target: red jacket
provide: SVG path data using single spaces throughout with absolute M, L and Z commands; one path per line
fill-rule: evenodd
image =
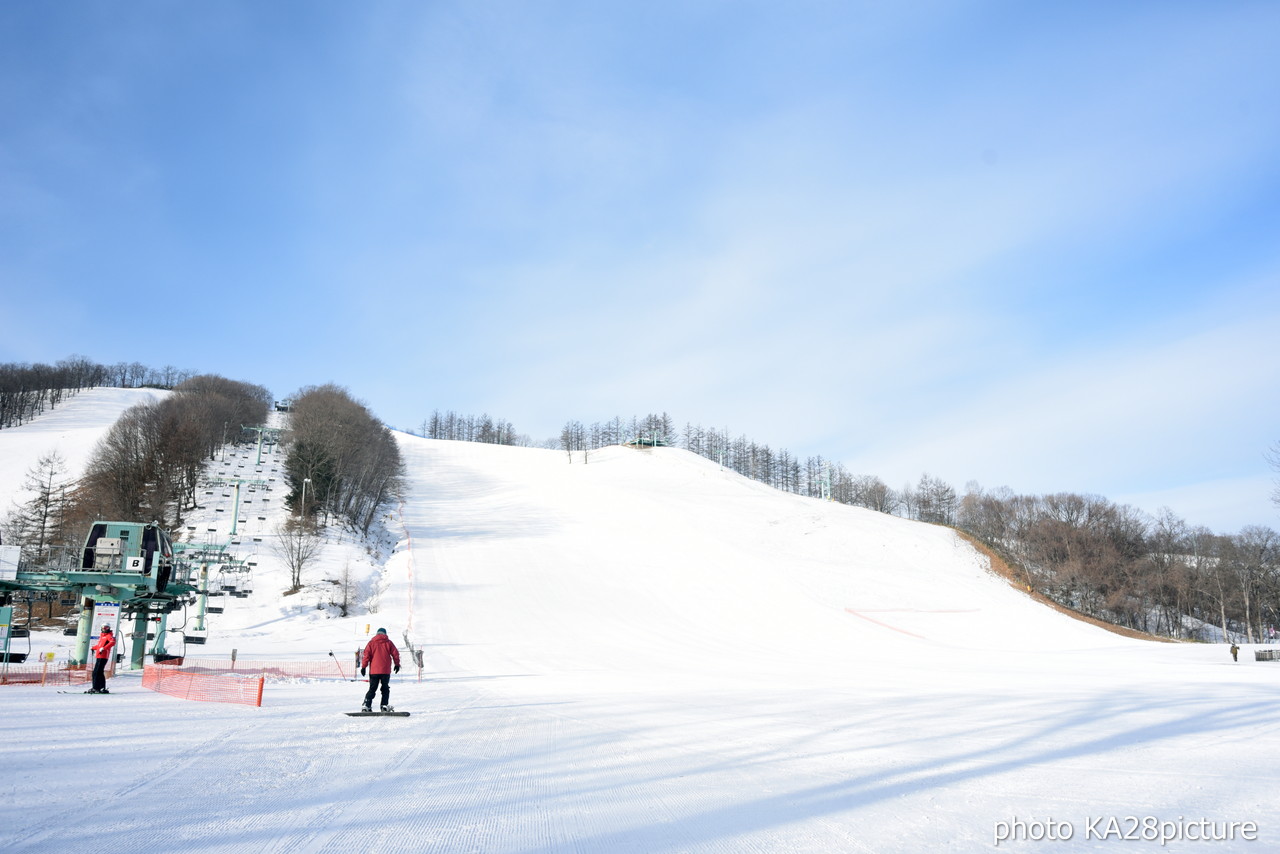
M 113 632 L 103 631 L 100 635 L 98 641 L 93 645 L 92 649 L 98 659 L 106 659 L 110 657 L 110 654 L 116 642 Z
M 400 663 L 398 649 L 385 633 L 377 633 L 364 648 L 362 659 L 362 669 L 367 667 L 370 674 L 390 674 L 392 670 L 392 662 L 398 667 Z

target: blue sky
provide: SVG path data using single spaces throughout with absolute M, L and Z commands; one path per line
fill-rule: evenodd
M 899 487 L 923 474 L 1023 492 L 1089 492 L 1221 530 L 1278 522 L 1266 452 L 1280 437 L 1280 53 L 1280 7 L 1273 3 L 401 2 L 72 2 L 0 5 L 0 283 L 4 297 L 0 361 L 51 361 L 73 354 L 199 370 L 264 384 L 282 397 L 304 385 L 339 382 L 395 427 L 418 425 L 434 409 L 496 415 L 537 439 L 555 435 L 563 423 L 662 412 L 806 455 L 820 454 Z

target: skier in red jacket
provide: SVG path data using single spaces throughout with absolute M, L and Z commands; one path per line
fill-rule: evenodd
M 369 687 L 364 699 L 362 711 L 371 712 L 371 704 L 376 692 L 381 688 L 381 712 L 394 711 L 389 702 L 390 689 L 389 685 L 390 673 L 400 671 L 400 659 L 398 649 L 388 636 L 385 628 L 379 628 L 373 637 L 364 648 L 360 674 L 364 676 L 367 669 L 369 676 Z
M 92 688 L 87 693 L 110 694 L 106 687 L 105 670 L 116 642 L 110 625 L 103 625 L 100 631 L 99 638 L 92 648 L 96 658 L 92 676 Z

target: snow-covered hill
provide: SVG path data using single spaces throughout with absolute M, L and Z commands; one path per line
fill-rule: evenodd
M 1039 606 L 988 572 L 987 561 L 948 529 L 907 521 L 871 511 L 779 493 L 682 450 L 612 447 L 569 465 L 564 453 L 403 437 L 401 445 L 416 480 L 402 512 L 417 547 L 390 563 L 395 592 L 384 604 L 406 614 L 405 623 L 445 642 L 473 641 L 449 654 L 467 670 L 519 669 L 562 680 L 574 673 L 590 673 L 581 689 L 596 691 L 604 679 L 630 686 L 642 674 L 706 684 L 727 679 L 787 678 L 845 671 L 868 658 L 899 661 L 976 651 L 1078 648 L 1123 644 L 1117 637 Z M 429 591 L 413 586 L 404 567 L 410 559 L 433 580 Z
M 162 390 L 138 389 L 96 388 L 83 391 L 66 399 L 63 403 L 24 425 L 0 430 L 0 513 L 7 512 L 13 501 L 22 499 L 22 487 L 28 471 L 40 458 L 56 452 L 65 461 L 70 476 L 77 477 L 82 473 L 98 441 L 124 411 L 136 404 L 160 399 L 170 393 Z
M 141 851 L 733 852 L 991 850 L 1001 830 L 1035 834 L 1051 819 L 1071 850 L 1115 850 L 1107 819 L 1154 819 L 1183 834 L 1189 822 L 1256 822 L 1263 840 L 1280 831 L 1280 812 L 1269 792 L 1277 781 L 1277 665 L 1231 660 L 1224 647 L 1143 643 L 1083 625 L 1035 603 L 989 573 L 982 559 L 948 530 L 777 492 L 679 450 L 611 448 L 569 463 L 564 453 L 399 437 L 409 469 L 409 492 L 387 520 L 395 552 L 336 538 L 316 577 L 365 556 L 371 612 L 340 619 L 331 610 L 280 598 L 279 568 L 263 557 L 252 595 L 212 621 L 206 655 L 325 660 L 334 649 L 345 667 L 352 648 L 378 626 L 426 651 L 425 671 L 408 666 L 393 680 L 393 703 L 415 713 L 408 719 L 348 719 L 364 689 L 340 678 L 269 684 L 262 709 L 186 702 L 146 691 L 129 674 L 115 677 L 111 697 L 70 696 L 35 687 L 1 687 L 0 755 L 13 772 L 0 800 L 8 851 L 41 851 L 105 844 Z M 250 520 L 241 545 L 265 555 L 271 515 L 282 512 L 275 494 Z M 1214 850 L 1251 850 L 1240 827 Z M 216 496 L 194 528 L 218 527 Z M 1005 842 L 1000 847 L 1026 851 L 1049 843 Z M 0 457 L 12 453 L 0 430 Z

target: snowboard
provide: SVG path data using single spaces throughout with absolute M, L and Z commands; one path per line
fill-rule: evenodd
M 401 716 L 405 717 L 410 716 L 410 712 L 398 711 L 385 712 L 377 711 L 371 711 L 367 712 L 361 711 L 345 712 L 347 716 Z

